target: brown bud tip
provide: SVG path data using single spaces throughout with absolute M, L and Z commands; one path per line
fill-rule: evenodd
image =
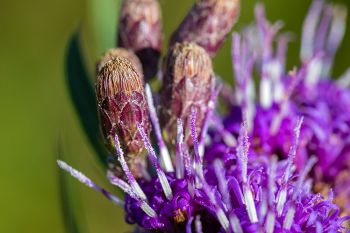
M 230 31 L 239 15 L 240 4 L 240 0 L 198 0 L 194 5 L 179 27 L 172 36 L 170 41 L 170 45 L 173 45 L 177 42 L 194 42 L 205 48 L 211 57 L 215 56 L 227 35 Z
M 135 164 L 135 161 L 140 161 L 140 158 L 143 154 L 144 148 L 142 138 L 137 129 L 137 123 L 141 124 L 147 134 L 149 134 L 150 129 L 148 108 L 145 97 L 143 83 L 139 75 L 136 70 L 128 60 L 122 57 L 112 57 L 101 69 L 97 76 L 96 91 L 103 134 L 109 147 L 111 152 L 115 153 L 114 142 L 115 133 L 117 133 L 123 147 L 126 157 L 127 162 L 135 176 L 139 175 L 137 170 L 138 164 Z
M 192 140 L 190 138 L 190 129 L 189 125 L 191 112 L 191 108 L 195 107 L 197 111 L 196 120 L 196 125 L 197 133 L 199 134 L 201 130 L 210 98 L 210 94 L 214 79 L 211 59 L 204 49 L 194 43 L 189 43 L 188 42 L 175 44 L 165 58 L 163 69 L 163 85 L 161 91 L 161 113 L 160 120 L 168 138 L 168 142 L 173 143 L 176 133 L 177 118 L 181 118 L 184 124 L 185 139 L 187 143 L 192 144 Z
M 136 70 L 140 77 L 143 79 L 143 75 L 142 66 L 140 61 L 136 55 L 130 50 L 129 50 L 122 48 L 113 48 L 108 50 L 107 50 L 104 55 L 100 58 L 99 62 L 97 63 L 96 72 L 98 74 L 108 61 L 114 59 L 112 58 L 120 57 L 124 58 L 131 62 L 132 65 Z
M 155 0 L 124 0 L 121 9 L 119 31 L 119 46 L 133 50 L 142 62 L 145 78 L 148 79 L 154 76 L 157 72 L 160 53 L 162 45 L 162 36 L 161 13 L 159 3 Z

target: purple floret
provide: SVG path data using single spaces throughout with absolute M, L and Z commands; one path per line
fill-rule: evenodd
M 338 175 L 350 169 L 350 92 L 348 88 L 350 81 L 350 71 L 346 72 L 343 77 L 336 81 L 329 78 L 335 53 L 342 39 L 345 28 L 345 11 L 342 7 L 328 4 L 321 0 L 314 0 L 304 23 L 301 54 L 301 67 L 288 73 L 285 70 L 285 59 L 289 34 L 277 34 L 281 27 L 281 22 L 270 24 L 266 19 L 263 5 L 256 6 L 256 24 L 246 28 L 241 35 L 234 32 L 232 40 L 232 56 L 236 85 L 236 103 L 229 106 L 229 112 L 224 119 L 222 127 L 213 127 L 210 133 L 212 143 L 207 147 L 205 156 L 211 161 L 228 153 L 228 144 L 223 132 L 227 132 L 237 138 L 239 128 L 243 115 L 247 121 L 251 145 L 251 153 L 253 157 L 277 155 L 281 159 L 285 158 L 293 137 L 293 126 L 298 116 L 304 116 L 305 120 L 301 132 L 300 141 L 295 160 L 296 168 L 301 171 L 312 155 L 317 157 L 318 161 L 311 173 L 316 183 L 325 184 L 331 186 L 335 185 Z M 256 89 L 253 74 L 256 70 L 260 79 Z M 350 205 L 349 194 L 347 198 L 342 198 L 342 205 Z M 334 192 L 336 197 L 345 195 L 341 193 L 341 189 L 337 188 Z M 260 90 L 255 96 L 255 89 Z

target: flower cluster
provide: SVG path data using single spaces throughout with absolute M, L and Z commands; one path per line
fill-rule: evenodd
M 334 55 L 343 35 L 345 14 L 342 8 L 325 4 L 322 0 L 315 0 L 305 21 L 303 39 L 301 68 L 285 73 L 285 58 L 289 34 L 277 35 L 282 23 L 271 24 L 266 20 L 263 7 L 259 4 L 256 9 L 257 24 L 247 28 L 242 34 L 234 33 L 232 41 L 232 57 L 236 80 L 235 96 L 226 100 L 231 110 L 224 118 L 215 109 L 216 98 L 231 95 L 228 86 L 217 84 L 211 61 L 238 16 L 239 0 L 202 0 L 197 2 L 172 36 L 169 50 L 164 59 L 161 74 L 162 85 L 159 95 L 153 93 L 149 84 L 145 83 L 155 72 L 160 54 L 161 32 L 160 9 L 156 0 L 124 0 L 120 23 L 119 45 L 123 47 L 109 50 L 97 65 L 96 91 L 103 134 L 112 157 L 107 174 L 108 181 L 126 193 L 123 200 L 103 189 L 83 174 L 62 161 L 58 161 L 58 165 L 87 186 L 94 188 L 116 204 L 125 207 L 125 222 L 136 225 L 136 232 L 214 232 L 342 232 L 349 217 L 340 217 L 348 200 L 349 185 L 350 149 L 350 113 L 346 106 L 350 106 L 350 92 L 339 84 L 345 85 L 350 78 L 346 75 L 337 83 L 326 78 L 331 70 Z M 260 78 L 259 101 L 255 100 L 255 85 L 253 75 L 255 68 Z M 341 207 L 333 203 L 333 199 L 342 203 Z M 327 195 L 315 192 L 317 187 Z M 327 188 L 333 185 L 334 190 Z
M 244 113 L 247 120 L 254 153 L 258 155 L 276 155 L 281 158 L 285 157 L 288 149 L 292 142 L 293 123 L 300 114 L 306 118 L 301 131 L 301 140 L 295 160 L 295 164 L 299 170 L 303 168 L 309 158 L 314 155 L 319 159 L 312 171 L 312 175 L 316 182 L 315 189 L 327 193 L 331 186 L 335 186 L 335 194 L 343 197 L 340 204 L 345 210 L 350 208 L 349 189 L 345 186 L 350 180 L 343 174 L 348 174 L 350 167 L 350 123 L 350 114 L 347 107 L 350 103 L 350 93 L 348 89 L 350 75 L 349 71 L 336 81 L 330 79 L 330 73 L 336 51 L 343 37 L 345 26 L 346 11 L 340 6 L 327 4 L 320 0 L 314 0 L 304 23 L 301 48 L 301 66 L 288 73 L 285 70 L 285 60 L 288 41 L 291 35 L 287 33 L 277 34 L 281 27 L 281 21 L 271 25 L 266 19 L 263 5 L 256 6 L 256 24 L 245 29 L 242 35 L 234 34 L 232 40 L 232 53 L 236 82 L 236 91 L 235 102 L 230 104 L 230 111 L 219 130 L 212 132 L 215 136 L 216 141 L 209 147 L 208 156 L 213 158 L 213 152 L 221 156 L 220 149 L 226 138 L 218 135 L 237 134 Z M 259 91 L 259 96 L 255 95 L 254 79 L 253 74 L 254 68 L 260 76 Z M 223 130 L 228 132 L 223 134 Z

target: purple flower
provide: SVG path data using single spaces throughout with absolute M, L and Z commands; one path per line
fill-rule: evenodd
M 272 232 L 322 232 L 339 232 L 344 229 L 341 224 L 349 218 L 339 218 L 339 207 L 332 203 L 332 194 L 326 199 L 319 194 L 311 193 L 312 181 L 307 178 L 307 174 L 316 161 L 314 157 L 310 159 L 303 170 L 299 173 L 295 173 L 295 166 L 293 162 L 298 144 L 302 119 L 298 120 L 294 130 L 293 143 L 290 148 L 287 160 L 278 161 L 274 155 L 270 158 L 261 156 L 254 160 L 250 160 L 248 132 L 246 124 L 241 127 L 237 147 L 226 162 L 220 159 L 215 159 L 213 163 L 207 163 L 201 159 L 195 129 L 195 120 L 196 112 L 192 110 L 191 119 L 192 136 L 194 147 L 194 153 L 190 153 L 182 147 L 183 140 L 182 125 L 180 119 L 178 123 L 177 154 L 174 172 L 167 172 L 165 168 L 161 168 L 160 164 L 142 128 L 139 124 L 138 129 L 143 138 L 155 171 L 155 175 L 145 174 L 144 178 L 135 180 L 127 165 L 116 134 L 115 141 L 118 159 L 126 175 L 127 183 L 109 172 L 108 177 L 110 182 L 125 191 L 126 195 L 124 202 L 124 206 L 126 214 L 126 222 L 138 225 L 143 231 L 182 232 L 253 232 L 261 231 Z M 82 174 L 74 170 L 63 162 L 59 161 L 60 167 L 68 171 L 80 181 L 101 192 L 118 205 L 121 201 L 96 185 Z
M 290 34 L 286 33 L 278 34 L 282 24 L 278 22 L 271 24 L 266 19 L 263 5 L 256 5 L 256 25 L 247 27 L 241 34 L 234 33 L 232 40 L 232 57 L 236 80 L 235 103 L 229 106 L 230 110 L 222 125 L 211 132 L 213 142 L 208 146 L 206 155 L 210 161 L 215 157 L 222 157 L 222 149 L 227 147 L 227 135 L 233 134 L 237 136 L 242 117 L 246 118 L 252 146 L 251 151 L 256 156 L 270 156 L 274 154 L 281 158 L 285 157 L 292 142 L 293 126 L 298 116 L 304 116 L 305 120 L 301 132 L 300 141 L 296 156 L 295 163 L 298 169 L 302 169 L 312 155 L 318 157 L 318 162 L 312 170 L 312 174 L 316 182 L 333 186 L 339 174 L 350 169 L 350 112 L 348 108 L 350 104 L 350 92 L 348 88 L 350 81 L 350 69 L 340 78 L 336 81 L 329 78 L 335 54 L 344 34 L 345 26 L 346 10 L 340 6 L 327 4 L 320 0 L 315 0 L 312 5 L 305 20 L 303 29 L 301 55 L 301 66 L 288 73 L 285 70 L 285 62 L 287 47 L 287 43 L 290 39 Z M 260 78 L 258 95 L 255 94 L 255 84 L 252 77 L 255 69 Z M 342 205 L 350 205 L 350 198 L 344 198 Z M 336 189 L 335 196 L 341 195 L 341 189 Z
M 113 132 L 120 126 L 114 124 L 109 136 L 110 144 L 115 147 L 114 159 L 123 174 L 116 173 L 112 168 L 106 172 L 109 182 L 125 192 L 124 200 L 120 199 L 97 185 L 91 180 L 62 161 L 58 161 L 58 165 L 80 181 L 100 192 L 114 203 L 125 208 L 125 222 L 136 225 L 136 232 L 195 232 L 199 233 L 246 232 L 339 232 L 346 230 L 343 225 L 350 217 L 339 217 L 342 209 L 333 202 L 333 190 L 327 190 L 326 197 L 315 193 L 313 181 L 334 183 L 335 201 L 348 200 L 350 177 L 345 170 L 350 156 L 349 138 L 350 115 L 346 106 L 350 106 L 349 92 L 338 84 L 322 77 L 328 77 L 335 51 L 341 40 L 344 24 L 344 14 L 339 7 L 326 5 L 320 0 L 315 0 L 305 22 L 303 40 L 302 67 L 285 73 L 285 56 L 289 34 L 277 35 L 282 23 L 270 24 L 266 19 L 261 4 L 256 9 L 257 25 L 247 28 L 242 35 L 234 33 L 232 55 L 236 81 L 235 104 L 230 105 L 229 114 L 224 118 L 214 111 L 215 102 L 220 88 L 207 88 L 208 92 L 197 96 L 205 97 L 205 112 L 193 104 L 197 99 L 189 101 L 183 118 L 172 114 L 168 118 L 174 122 L 171 132 L 167 132 L 168 139 L 164 140 L 153 99 L 150 85 L 145 85 L 145 108 L 153 125 L 155 142 L 149 138 L 147 125 L 132 120 L 133 135 L 137 135 L 138 148 L 147 149 L 149 166 L 142 162 L 135 171 L 136 163 L 129 159 L 128 151 L 122 149 L 131 142 L 121 134 Z M 254 68 L 261 77 L 257 102 L 255 97 Z M 182 63 L 190 68 L 197 60 L 184 58 Z M 166 146 L 167 141 L 175 142 L 174 148 Z M 338 83 L 347 83 L 350 73 Z M 334 26 L 340 27 L 341 31 L 335 31 Z M 325 15 L 319 20 L 322 11 Z M 276 41 L 277 49 L 272 45 Z

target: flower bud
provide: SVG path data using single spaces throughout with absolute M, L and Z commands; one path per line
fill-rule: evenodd
M 126 59 L 131 62 L 132 66 L 134 67 L 141 78 L 143 79 L 143 75 L 142 66 L 140 61 L 136 55 L 131 51 L 123 48 L 113 48 L 108 50 L 107 50 L 98 63 L 96 68 L 97 74 L 98 74 L 109 60 L 113 60 L 111 59 L 117 57 L 122 57 Z
M 194 42 L 203 47 L 209 54 L 212 58 L 216 54 L 223 42 L 226 36 L 230 31 L 239 15 L 240 0 L 198 0 L 194 5 L 191 10 L 182 22 L 178 28 L 173 34 L 170 41 L 171 46 L 178 42 Z
M 158 72 L 158 64 L 162 43 L 162 36 L 161 13 L 159 3 L 155 0 L 124 0 L 121 8 L 119 30 L 119 46 L 122 47 L 133 50 L 142 62 L 143 69 L 146 80 L 152 78 Z
M 132 172 L 135 176 L 139 176 L 139 165 L 144 162 L 144 145 L 140 134 L 137 128 L 137 123 L 140 123 L 147 135 L 149 135 L 150 129 L 148 108 L 144 93 L 144 89 L 142 80 L 136 70 L 128 60 L 122 57 L 114 57 L 101 68 L 97 76 L 96 91 L 103 134 L 109 148 L 115 155 L 114 135 L 117 134 L 125 153 L 126 160 Z
M 191 108 L 196 108 L 196 130 L 198 135 L 200 134 L 208 107 L 212 85 L 214 84 L 214 78 L 211 59 L 204 49 L 194 43 L 186 43 L 176 43 L 169 52 L 164 62 L 163 71 L 163 85 L 161 91 L 161 105 L 160 120 L 167 137 L 167 141 L 172 144 L 176 137 L 177 119 L 180 118 L 184 124 L 184 132 L 185 140 L 188 144 L 192 144 L 190 125 Z

